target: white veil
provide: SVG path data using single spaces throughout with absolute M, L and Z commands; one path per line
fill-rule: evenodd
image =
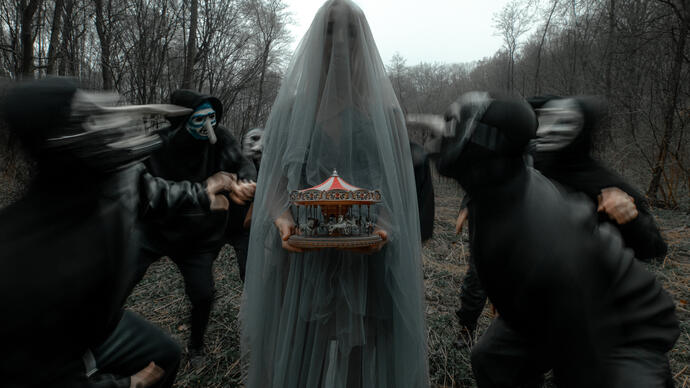
M 351 387 L 419 387 L 428 385 L 426 334 L 424 322 L 421 247 L 413 170 L 409 143 L 403 116 L 363 13 L 355 4 L 348 0 L 330 0 L 321 7 L 294 55 L 266 125 L 264 149 L 255 198 L 245 285 L 241 314 L 243 350 L 250 356 L 248 387 Z M 288 208 L 288 192 L 314 186 L 329 178 L 334 168 L 344 180 L 358 187 L 381 190 L 384 199 L 378 210 L 378 225 L 388 232 L 388 242 L 380 252 L 370 255 L 332 249 L 290 254 L 281 248 L 281 242 L 273 221 Z

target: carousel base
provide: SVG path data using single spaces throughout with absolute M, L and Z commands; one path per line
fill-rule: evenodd
M 382 241 L 381 237 L 378 235 L 363 236 L 347 237 L 316 237 L 296 235 L 292 235 L 288 240 L 291 245 L 296 247 L 309 249 L 320 248 L 340 248 L 344 249 L 349 248 L 357 248 L 373 246 Z

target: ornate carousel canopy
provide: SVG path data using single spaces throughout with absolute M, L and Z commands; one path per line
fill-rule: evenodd
M 338 205 L 369 205 L 377 203 L 381 201 L 381 194 L 379 190 L 369 190 L 357 187 L 348 183 L 337 174 L 335 169 L 330 177 L 320 184 L 310 188 L 294 191 L 290 195 L 290 201 L 296 205 L 309 206 Z

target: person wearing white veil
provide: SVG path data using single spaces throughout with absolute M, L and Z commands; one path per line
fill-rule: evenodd
M 365 18 L 360 8 L 348 0 L 329 0 L 321 7 L 294 55 L 266 125 L 264 150 L 254 204 L 245 287 L 240 315 L 243 351 L 249 360 L 247 387 L 427 387 L 429 383 L 424 316 L 421 247 L 414 176 L 408 138 L 403 116 Z M 381 191 L 383 199 L 379 206 L 376 230 L 383 242 L 369 250 L 347 250 L 329 249 L 302 251 L 286 241 L 296 230 L 289 208 L 288 196 L 290 191 L 312 187 L 327 179 L 335 169 L 344 180 L 357 186 Z

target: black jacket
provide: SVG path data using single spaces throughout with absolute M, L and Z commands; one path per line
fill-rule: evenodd
M 148 170 L 155 176 L 174 181 L 186 180 L 193 182 L 202 182 L 211 175 L 220 171 L 236 173 L 240 179 L 256 181 L 256 171 L 253 163 L 243 156 L 238 142 L 228 129 L 220 125 L 215 128 L 217 139 L 216 145 L 208 141 L 195 139 L 187 132 L 185 125 L 189 116 L 179 118 L 171 119 L 172 129 L 164 132 L 162 147 L 153 153 L 146 163 Z M 158 252 L 199 252 L 217 250 L 223 244 L 228 220 L 228 212 L 207 213 L 193 208 L 187 208 L 173 216 L 144 224 L 144 245 Z M 171 103 L 194 109 L 207 100 L 216 110 L 216 121 L 220 121 L 222 117 L 222 105 L 218 99 L 189 90 L 177 90 L 172 96 Z M 239 212 L 236 207 L 231 206 L 231 211 Z
M 600 123 L 603 116 L 603 103 L 593 97 L 574 97 L 583 116 L 583 122 L 581 130 L 573 141 L 562 149 L 551 151 L 533 151 L 534 167 L 548 178 L 563 186 L 566 190 L 584 193 L 593 204 L 597 204 L 601 190 L 608 187 L 617 187 L 634 198 L 639 215 L 630 222 L 620 225 L 603 213 L 599 215 L 600 221 L 609 221 L 619 230 L 626 246 L 632 248 L 637 259 L 646 260 L 666 255 L 668 247 L 661 234 L 645 197 L 620 176 L 592 157 L 593 140 L 600 127 Z M 560 98 L 556 96 L 545 96 L 528 99 L 533 108 L 540 108 L 548 101 Z
M 199 184 L 166 182 L 147 173 L 143 164 L 137 163 L 114 172 L 95 176 L 89 172 L 72 171 L 53 174 L 42 172 L 24 197 L 0 212 L 0 312 L 0 342 L 4 346 L 0 362 L 0 372 L 3 387 L 88 386 L 81 358 L 87 348 L 103 341 L 120 320 L 123 304 L 129 292 L 139 245 L 139 220 L 164 217 L 184 206 L 208 209 L 209 203 L 204 187 Z
M 648 260 L 666 255 L 668 247 L 651 212 L 645 197 L 618 175 L 587 155 L 580 155 L 571 152 L 534 152 L 534 167 L 548 178 L 562 185 L 566 190 L 584 193 L 594 205 L 598 203 L 597 197 L 603 188 L 612 187 L 617 187 L 634 198 L 639 215 L 633 220 L 625 224 L 620 225 L 603 213 L 599 214 L 600 221 L 609 221 L 619 230 L 626 246 L 632 248 L 637 259 Z
M 475 187 L 465 187 L 472 196 L 469 206 L 470 242 L 479 277 L 489 297 L 505 321 L 550 355 L 554 363 L 573 374 L 566 379 L 574 386 L 596 386 L 601 360 L 616 346 L 639 345 L 665 352 L 671 348 L 679 335 L 678 321 L 674 311 L 674 302 L 651 273 L 633 257 L 632 251 L 625 249 L 617 232 L 609 223 L 599 224 L 589 202 L 578 199 L 566 198 L 548 179 L 515 159 L 515 168 L 505 173 L 510 178 L 500 179 L 501 183 Z

